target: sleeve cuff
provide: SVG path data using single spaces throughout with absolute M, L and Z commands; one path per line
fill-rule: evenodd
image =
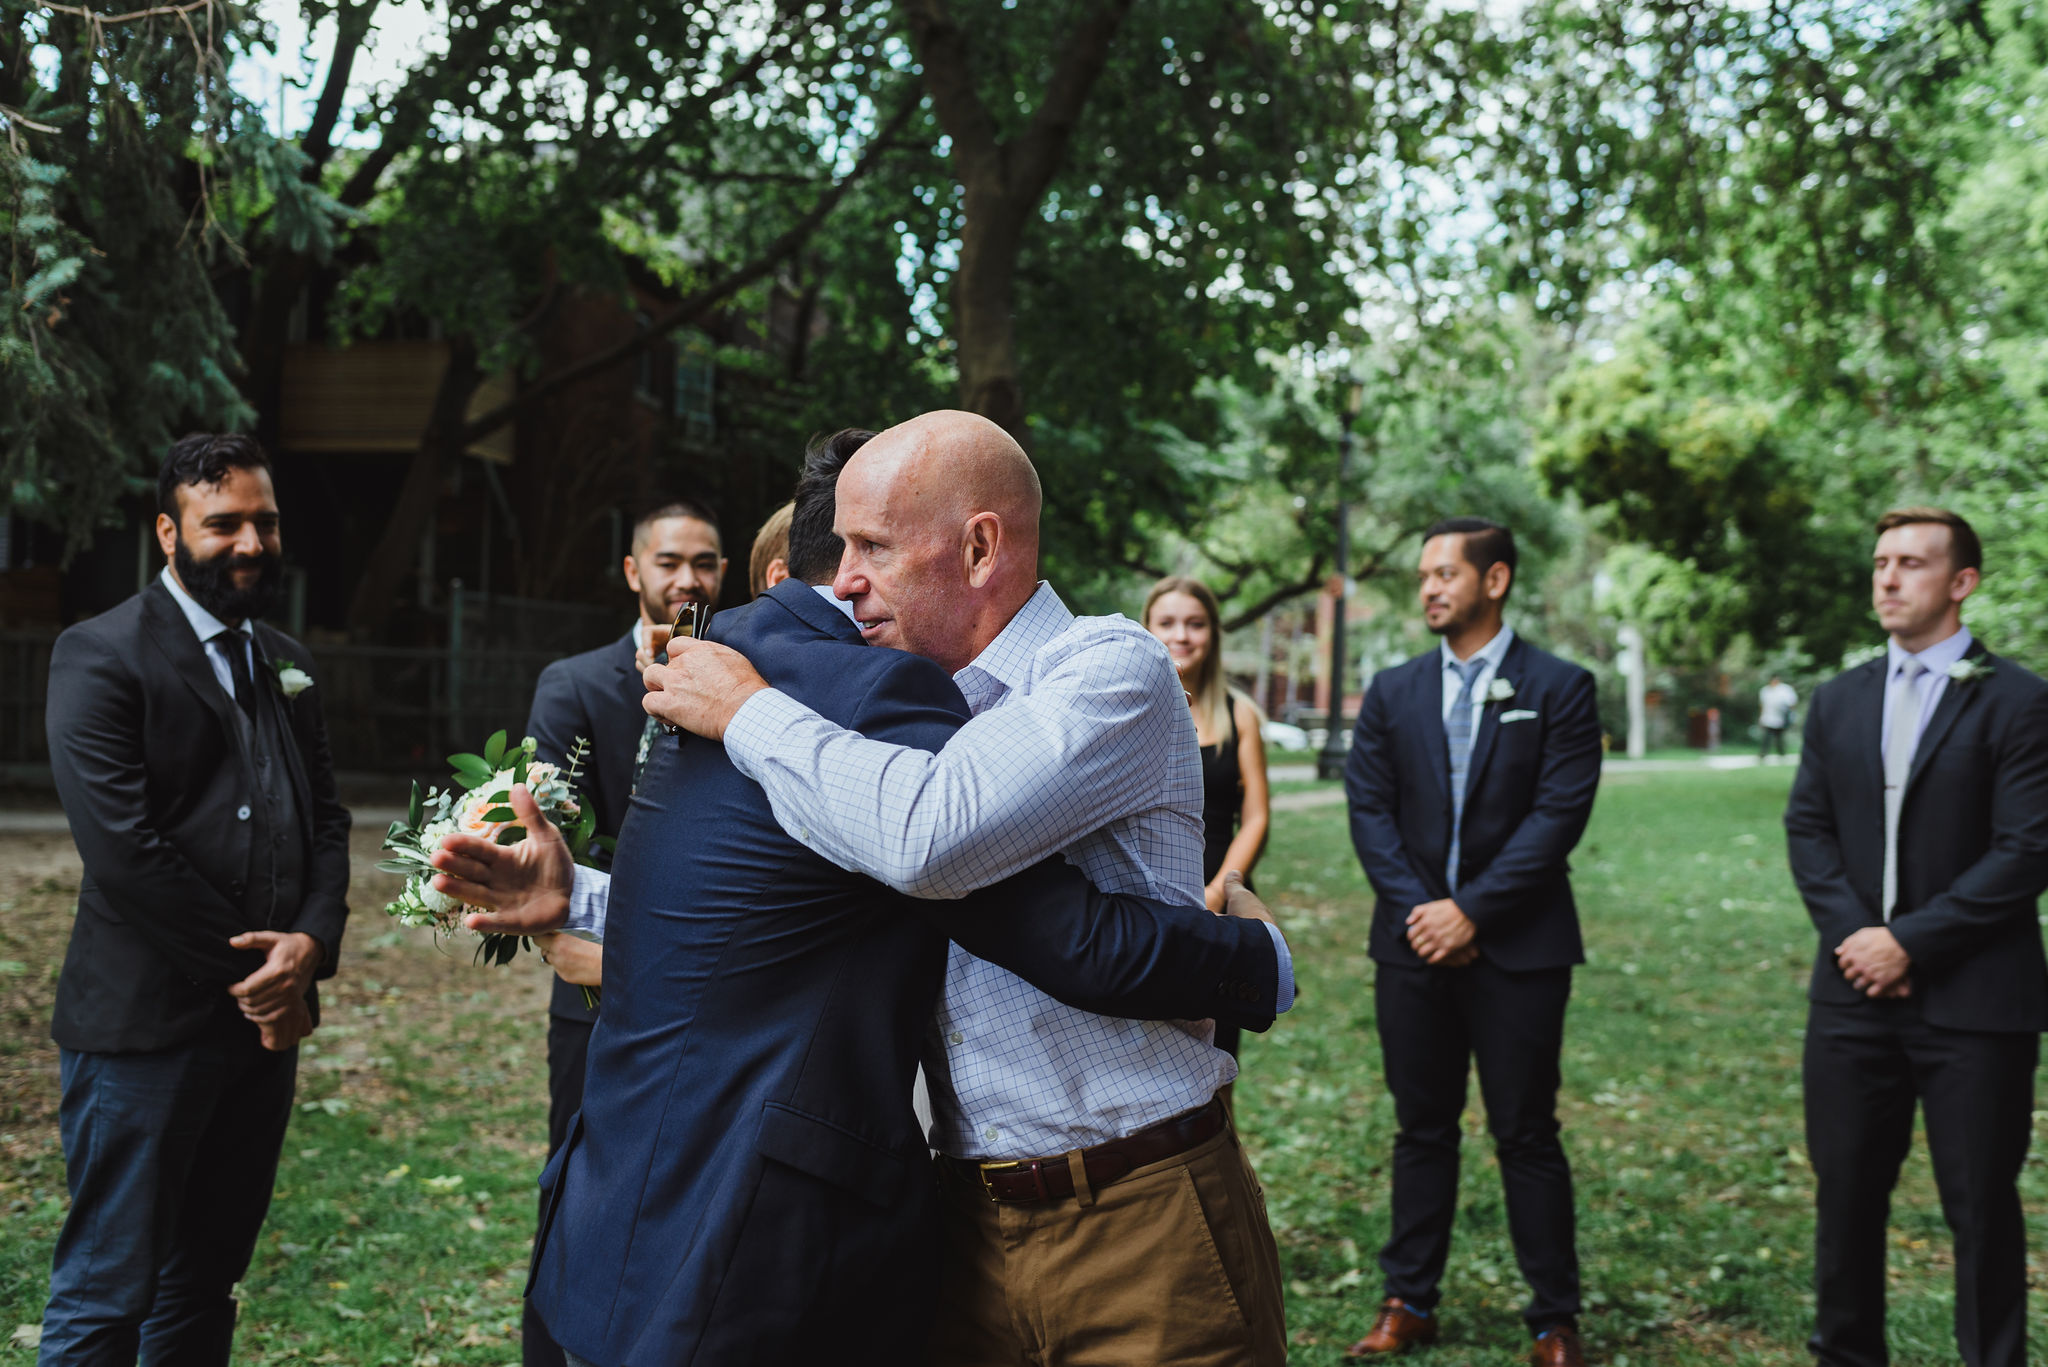
M 564 925 L 565 930 L 602 943 L 607 915 L 610 874 L 579 864 L 574 870 L 568 917 Z
M 1292 1008 L 1296 994 L 1291 952 L 1283 933 L 1276 924 L 1264 923 L 1271 934 L 1276 953 L 1276 966 L 1277 982 L 1275 998 L 1275 1015 L 1284 1014 Z
M 757 782 L 761 779 L 759 769 L 768 759 L 776 741 L 799 722 L 815 719 L 816 713 L 777 689 L 771 687 L 760 690 L 743 703 L 728 725 L 723 742 L 729 758 L 743 775 Z

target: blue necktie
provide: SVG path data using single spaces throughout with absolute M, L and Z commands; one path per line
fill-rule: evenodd
M 1460 676 L 1462 686 L 1445 721 L 1449 754 L 1450 781 L 1453 810 L 1453 827 L 1446 867 L 1446 880 L 1453 893 L 1458 884 L 1462 818 L 1473 735 L 1472 707 L 1474 683 L 1487 662 L 1477 657 L 1468 661 L 1452 663 L 1452 667 Z

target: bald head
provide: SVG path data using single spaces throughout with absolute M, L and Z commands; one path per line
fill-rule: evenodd
M 965 518 L 984 511 L 1001 517 L 1008 535 L 1036 542 L 1043 493 L 1029 457 L 1007 431 L 980 415 L 958 410 L 940 410 L 917 417 L 880 433 L 856 458 L 878 478 L 892 481 L 903 498 L 918 501 L 922 515 Z
M 839 479 L 835 529 L 847 543 L 834 591 L 852 602 L 869 641 L 924 654 L 951 669 L 961 668 L 987 645 L 1036 589 L 1041 485 L 1026 453 L 1005 430 L 977 414 L 941 410 L 920 416 L 881 433 L 856 452 Z

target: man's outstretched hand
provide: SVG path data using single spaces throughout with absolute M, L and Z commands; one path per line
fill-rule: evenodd
M 748 699 L 768 686 L 741 653 L 716 643 L 679 638 L 668 643 L 668 665 L 650 664 L 641 674 L 648 691 L 642 705 L 647 713 L 658 720 L 719 742 L 735 714 Z
M 1258 920 L 1277 925 L 1277 922 L 1261 899 L 1244 884 L 1242 872 L 1233 869 L 1225 872 L 1221 878 L 1224 900 L 1222 914 L 1234 917 Z
M 464 924 L 473 931 L 533 935 L 557 931 L 566 923 L 574 877 L 574 858 L 558 829 L 544 818 L 526 786 L 520 783 L 510 789 L 510 804 L 527 837 L 506 847 L 473 836 L 456 833 L 444 836 L 430 859 L 437 871 L 432 881 L 434 889 L 485 910 L 466 915 Z

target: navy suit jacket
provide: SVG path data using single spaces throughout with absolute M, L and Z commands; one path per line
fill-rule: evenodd
M 1517 634 L 1494 676 L 1513 684 L 1513 697 L 1485 705 L 1470 757 L 1460 845 L 1459 887 L 1453 895 L 1446 874 L 1452 813 L 1440 650 L 1434 650 L 1376 675 L 1361 706 L 1345 777 L 1354 846 L 1377 897 L 1368 950 L 1377 962 L 1414 966 L 1423 962 L 1406 940 L 1406 918 L 1415 906 L 1450 896 L 1476 925 L 1479 951 L 1499 967 L 1515 972 L 1574 965 L 1584 958 L 1567 859 L 1585 829 L 1597 791 L 1602 755 L 1594 679 L 1587 671 L 1538 649 Z
M 536 740 L 540 759 L 562 764 L 578 738 L 591 742 L 580 771 L 579 791 L 596 807 L 596 834 L 617 837 L 625 817 L 638 748 L 647 718 L 642 702 L 645 692 L 636 664 L 633 636 L 629 633 L 617 642 L 554 662 L 544 669 L 537 683 L 525 732 Z M 586 1004 L 581 989 L 556 977 L 550 1003 L 551 1014 L 581 1021 L 595 1021 L 597 1012 Z
M 2032 1033 L 2048 1029 L 2048 965 L 2044 959 L 2037 904 L 2048 879 L 2048 682 L 1974 643 L 1968 656 L 1991 671 L 1974 683 L 1948 682 L 1913 754 L 1901 813 L 1898 891 L 1891 932 L 1911 957 L 1912 992 L 1929 1024 L 1957 1030 Z M 1884 841 L 1882 725 L 1888 659 L 1882 656 L 1848 671 L 1815 691 L 1809 708 L 1798 770 L 1785 814 L 1791 870 L 1820 937 L 1809 993 L 1811 1000 L 1849 1005 L 1866 999 L 1843 975 L 1833 953 L 1856 930 L 1881 924 Z
M 583 1108 L 543 1179 L 544 1205 L 530 1296 L 557 1342 L 602 1367 L 794 1362 L 822 1353 L 836 1362 L 898 1363 L 920 1357 L 937 1280 L 936 1196 L 926 1143 L 910 1107 L 913 1075 L 941 985 L 949 937 L 1079 1008 L 1139 1018 L 1216 1018 L 1258 1029 L 1271 1023 L 1277 958 L 1265 926 L 1096 891 L 1059 858 L 961 901 L 916 901 L 828 863 L 782 832 L 762 791 L 705 739 L 662 737 L 655 746 L 615 856 L 606 934 L 604 1012 L 592 1038 Z M 968 716 L 951 678 L 929 660 L 863 644 L 850 622 L 808 586 L 792 581 L 716 620 L 711 636 L 742 650 L 768 681 L 832 720 L 876 738 L 937 750 Z

